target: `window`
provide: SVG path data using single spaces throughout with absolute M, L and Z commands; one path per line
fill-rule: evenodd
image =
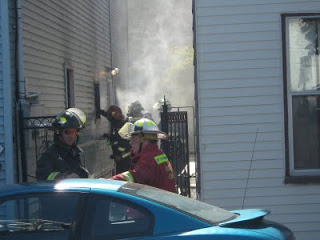
M 154 223 L 153 216 L 150 212 L 143 208 L 134 204 L 119 199 L 111 198 L 104 198 L 95 196 L 90 199 L 88 213 L 88 217 L 86 225 L 89 227 L 89 231 L 82 235 L 89 234 L 84 239 L 98 240 L 103 239 L 116 239 L 152 235 L 153 231 L 153 225 Z
M 69 235 L 76 211 L 76 207 L 78 200 L 78 196 L 74 194 L 67 194 L 61 193 L 53 196 L 53 194 L 25 195 L 21 195 L 0 202 L 0 208 L 5 210 L 5 214 L 1 215 L 0 226 L 0 235 L 3 234 L 9 235 L 16 239 L 32 238 L 33 239 L 42 239 L 56 237 L 56 239 L 69 239 Z
M 66 108 L 68 108 L 75 107 L 75 103 L 74 84 L 74 72 L 70 65 L 70 64 L 65 63 L 65 67 L 64 65 L 65 71 L 65 104 Z
M 284 56 L 284 79 L 285 93 L 286 97 L 285 102 L 287 110 L 286 119 L 286 127 L 287 131 L 286 142 L 287 151 L 286 178 L 287 182 L 294 181 L 320 181 L 320 60 L 319 55 L 320 33 L 320 15 L 310 14 L 303 15 L 291 14 L 285 14 L 282 16 Z
M 100 119 L 100 108 L 101 110 L 100 101 L 100 84 L 98 83 L 94 83 L 94 89 L 95 105 L 96 119 Z

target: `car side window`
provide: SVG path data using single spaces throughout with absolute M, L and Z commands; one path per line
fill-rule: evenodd
M 78 200 L 78 195 L 65 193 L 57 194 L 45 194 L 22 195 L 18 195 L 1 201 L 0 204 L 1 217 L 0 222 L 0 235 L 5 234 L 12 237 L 12 239 L 22 239 L 25 237 L 29 236 L 35 239 L 42 239 L 56 237 L 60 239 L 68 239 L 75 213 Z
M 90 225 L 89 235 L 87 239 L 97 240 L 108 239 L 117 239 L 152 235 L 153 231 L 154 219 L 153 215 L 145 208 L 129 202 L 114 198 L 106 198 L 95 196 L 90 199 L 89 207 L 90 215 L 88 223 Z

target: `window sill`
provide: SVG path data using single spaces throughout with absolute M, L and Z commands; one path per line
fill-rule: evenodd
M 299 184 L 316 183 L 320 183 L 320 176 L 286 176 L 284 182 L 284 183 L 289 184 L 287 183 Z

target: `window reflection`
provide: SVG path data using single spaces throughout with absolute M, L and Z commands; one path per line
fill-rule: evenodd
M 319 96 L 294 96 L 292 105 L 293 107 L 293 125 L 294 165 L 295 169 L 316 169 L 320 168 L 319 151 L 320 148 L 319 143 L 320 130 L 319 125 L 319 108 L 320 110 L 319 101 L 320 101 Z

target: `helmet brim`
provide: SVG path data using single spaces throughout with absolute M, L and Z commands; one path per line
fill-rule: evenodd
M 167 134 L 165 132 L 159 131 L 150 131 L 146 132 L 138 131 L 134 131 L 136 132 L 129 133 L 125 135 L 126 139 L 131 139 L 132 135 L 150 134 L 154 134 L 157 135 L 157 139 L 164 140 L 168 139 L 167 138 Z

